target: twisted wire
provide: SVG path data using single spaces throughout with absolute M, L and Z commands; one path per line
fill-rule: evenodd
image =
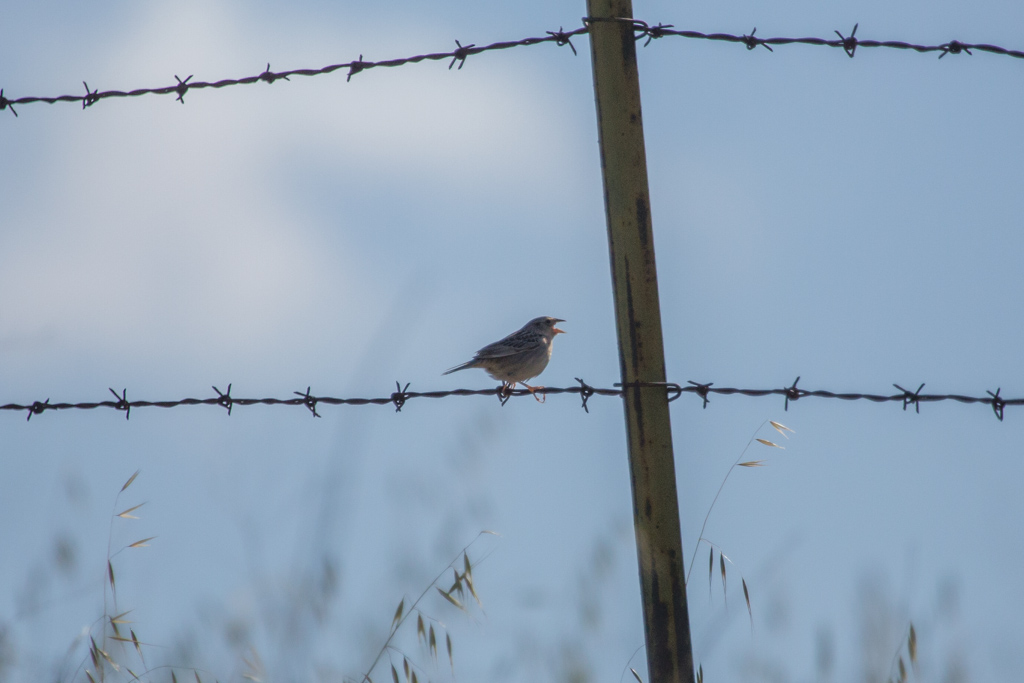
M 685 386 L 672 382 L 641 382 L 614 385 L 610 388 L 593 387 L 578 377 L 579 386 L 559 387 L 539 387 L 532 389 L 510 389 L 504 385 L 489 389 L 462 389 L 431 391 L 409 391 L 409 384 L 396 383 L 396 390 L 388 396 L 370 398 L 318 396 L 311 393 L 311 387 L 288 398 L 239 398 L 231 395 L 232 384 L 224 392 L 213 386 L 216 396 L 153 401 L 128 399 L 126 388 L 119 392 L 109 389 L 115 400 L 84 402 L 54 402 L 50 400 L 0 405 L 0 411 L 27 412 L 27 419 L 45 412 L 75 409 L 86 410 L 109 408 L 124 412 L 128 420 L 132 408 L 149 407 L 171 408 L 196 405 L 222 406 L 230 414 L 234 406 L 266 405 L 271 406 L 305 406 L 314 417 L 320 417 L 317 407 L 323 405 L 392 405 L 399 413 L 409 400 L 425 398 L 438 399 L 456 396 L 496 396 L 503 406 L 511 398 L 533 397 L 539 400 L 549 395 L 576 394 L 582 400 L 581 407 L 589 414 L 588 401 L 593 395 L 622 397 L 628 389 L 658 388 L 666 390 L 670 403 L 684 394 L 693 394 L 702 400 L 703 407 L 707 408 L 712 395 L 741 395 L 751 397 L 782 396 L 786 412 L 791 402 L 810 397 L 848 401 L 863 400 L 878 403 L 900 403 L 905 412 L 911 405 L 918 414 L 921 404 L 944 401 L 988 405 L 999 420 L 1003 420 L 1005 407 L 1024 405 L 1024 398 L 1006 398 L 1001 396 L 1001 389 L 986 392 L 987 396 L 970 396 L 958 394 L 923 394 L 924 382 L 914 391 L 895 384 L 898 394 L 874 394 L 805 389 L 798 387 L 799 377 L 790 386 L 770 389 L 715 387 L 713 383 L 700 383 L 689 380 Z
M 356 74 L 375 68 L 393 68 L 426 61 L 448 61 L 449 71 L 457 64 L 461 71 L 468 57 L 486 52 L 549 43 L 570 47 L 574 55 L 578 53 L 570 39 L 588 33 L 592 21 L 584 16 L 581 27 L 571 30 L 545 31 L 546 35 L 483 45 L 456 43 L 457 49 L 378 61 L 364 60 L 361 53 L 358 59 L 317 68 L 305 68 L 271 72 L 270 63 L 262 73 L 240 78 L 230 78 L 213 81 L 192 81 L 193 74 L 183 79 L 175 75 L 175 84 L 160 87 L 125 90 L 94 90 L 83 80 L 84 93 L 53 96 L 24 96 L 10 99 L 0 87 L 0 111 L 8 109 L 17 117 L 15 106 L 36 103 L 78 103 L 85 109 L 104 99 L 135 97 L 146 95 L 175 95 L 175 100 L 183 104 L 186 93 L 191 90 L 213 89 L 264 82 L 269 84 L 295 76 L 320 76 L 347 69 L 346 82 Z M 744 45 L 749 51 L 761 46 L 772 52 L 774 46 L 801 44 L 842 49 L 852 59 L 858 48 L 887 48 L 914 51 L 920 53 L 938 53 L 940 59 L 948 55 L 971 54 L 975 51 L 1023 59 L 1024 52 L 985 43 L 968 43 L 956 39 L 937 44 L 918 44 L 896 40 L 877 40 L 856 38 L 857 23 L 848 36 L 836 30 L 837 39 L 810 37 L 799 38 L 779 37 L 764 38 L 756 36 L 756 27 L 748 34 L 706 33 L 689 30 L 676 30 L 672 24 L 652 24 L 631 18 L 611 19 L 630 24 L 637 40 L 646 39 L 644 46 L 657 39 L 669 37 L 734 43 Z

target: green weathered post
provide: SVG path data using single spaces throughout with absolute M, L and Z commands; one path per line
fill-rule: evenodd
M 587 0 L 588 19 L 600 145 L 624 401 L 649 679 L 650 683 L 678 683 L 694 681 L 694 677 L 667 390 L 649 383 L 666 382 L 664 355 L 633 24 L 631 0 Z

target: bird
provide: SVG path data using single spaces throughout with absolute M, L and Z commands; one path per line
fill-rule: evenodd
M 470 361 L 451 368 L 443 373 L 445 375 L 462 370 L 473 368 L 482 368 L 493 378 L 502 382 L 502 393 L 508 395 L 515 388 L 516 384 L 523 384 L 538 401 L 542 402 L 534 392 L 544 387 L 530 386 L 527 381 L 539 375 L 547 366 L 551 356 L 553 337 L 565 331 L 557 328 L 556 324 L 565 320 L 542 315 L 528 322 L 522 328 L 498 341 L 481 348 Z

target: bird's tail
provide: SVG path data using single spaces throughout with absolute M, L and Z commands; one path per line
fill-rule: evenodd
M 476 366 L 474 361 L 470 361 L 465 363 L 458 365 L 449 369 L 441 374 L 446 375 L 458 371 L 471 368 Z

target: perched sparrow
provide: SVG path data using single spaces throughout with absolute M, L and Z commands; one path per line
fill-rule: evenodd
M 532 394 L 538 387 L 532 387 L 525 382 L 530 379 L 537 376 L 546 368 L 551 356 L 553 338 L 564 331 L 555 327 L 556 323 L 565 321 L 552 317 L 538 317 L 529 322 L 519 330 L 496 342 L 484 347 L 477 352 L 472 360 L 447 370 L 446 374 L 470 368 L 482 368 L 493 378 L 502 382 L 510 393 L 517 383 L 522 383 Z

